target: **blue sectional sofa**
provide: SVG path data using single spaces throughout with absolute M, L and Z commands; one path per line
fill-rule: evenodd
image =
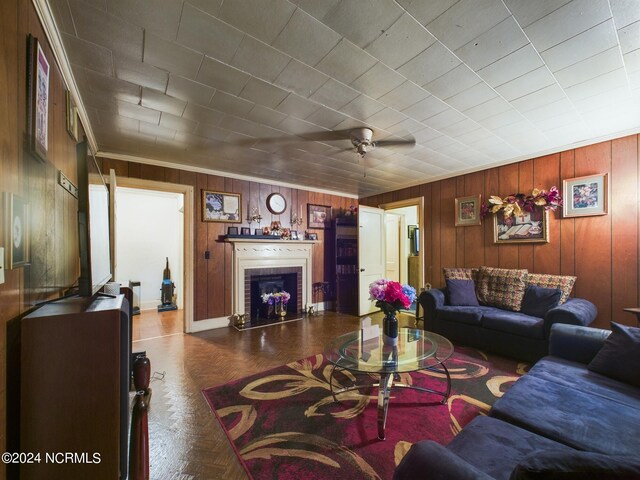
M 597 312 L 595 305 L 584 299 L 570 298 L 564 303 L 547 311 L 544 317 L 537 317 L 518 312 L 487 305 L 467 306 L 449 305 L 447 288 L 427 290 L 421 293 L 418 299 L 419 306 L 423 311 L 424 329 L 443 335 L 454 343 L 468 345 L 525 361 L 534 362 L 547 354 L 549 334 L 552 325 L 560 323 L 583 326 L 587 326 L 596 318 Z
M 602 347 L 611 331 L 556 323 L 551 329 L 549 355 L 538 362 L 494 404 L 488 415 L 475 418 L 445 447 L 429 440 L 414 444 L 395 471 L 394 480 L 467 479 L 484 479 L 513 480 L 593 478 L 602 479 L 640 479 L 640 388 L 591 371 L 586 367 Z

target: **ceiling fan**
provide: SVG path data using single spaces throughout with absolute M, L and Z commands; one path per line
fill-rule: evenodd
M 344 150 L 351 150 L 354 146 L 357 153 L 363 158 L 367 153 L 375 148 L 380 147 L 385 148 L 397 146 L 411 146 L 415 145 L 415 141 L 414 137 L 395 140 L 381 140 L 377 141 L 373 140 L 373 129 L 366 127 L 359 127 L 345 130 L 307 133 L 299 135 L 303 138 L 315 141 L 330 141 L 346 139 L 350 140 L 353 146 Z
M 415 143 L 415 139 L 387 140 L 373 141 L 373 133 L 372 129 L 365 127 L 361 128 L 357 128 L 350 130 L 350 139 L 358 154 L 362 157 L 370 150 L 377 147 L 406 146 L 413 146 Z
M 412 136 L 396 139 L 374 140 L 374 130 L 368 127 L 357 127 L 351 129 L 300 133 L 296 136 L 288 137 L 262 138 L 257 140 L 253 139 L 249 142 L 253 145 L 260 144 L 279 144 L 284 146 L 296 142 L 295 138 L 309 141 L 328 142 L 333 142 L 343 140 L 349 140 L 353 146 L 342 149 L 348 151 L 354 150 L 363 159 L 368 152 L 378 147 L 386 148 L 391 147 L 409 147 L 415 145 L 415 140 Z

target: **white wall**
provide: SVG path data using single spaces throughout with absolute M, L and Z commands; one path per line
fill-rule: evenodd
M 118 187 L 116 194 L 116 219 L 117 223 L 116 242 L 116 275 L 117 281 L 126 286 L 129 281 L 141 281 L 140 296 L 140 306 L 141 310 L 157 308 L 161 301 L 161 288 L 166 260 L 168 256 L 172 280 L 176 287 L 178 308 L 182 308 L 183 286 L 183 242 L 184 228 L 182 208 L 184 199 L 182 194 Z

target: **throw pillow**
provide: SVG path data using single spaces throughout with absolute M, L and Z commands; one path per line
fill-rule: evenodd
M 475 291 L 475 284 L 473 280 L 460 280 L 452 279 L 446 281 L 448 297 L 449 297 L 449 304 L 453 306 L 479 306 Z
M 472 280 L 475 282 L 477 281 L 478 273 L 478 268 L 447 268 L 443 268 L 443 273 L 445 280 Z
M 505 269 L 481 266 L 479 270 L 477 286 L 477 297 L 480 303 L 504 309 L 515 311 L 520 310 L 526 287 L 526 280 L 528 271 L 525 269 Z
M 511 473 L 510 480 L 576 480 L 585 478 L 602 480 L 625 479 L 639 478 L 640 472 L 640 461 L 638 457 L 627 456 L 609 455 L 592 452 L 578 451 L 559 451 L 546 450 L 533 453 L 525 457 L 515 468 Z
M 547 288 L 559 288 L 562 292 L 559 304 L 565 303 L 569 297 L 577 277 L 573 276 L 554 275 L 546 274 L 538 274 L 530 273 L 527 280 L 527 284 Z
M 558 306 L 562 293 L 561 289 L 555 288 L 545 288 L 532 285 L 527 286 L 521 307 L 521 312 L 534 317 L 544 318 L 549 310 Z
M 625 326 L 611 321 L 611 326 L 612 332 L 609 336 L 600 350 L 588 365 L 588 369 L 595 372 L 640 388 L 640 328 Z

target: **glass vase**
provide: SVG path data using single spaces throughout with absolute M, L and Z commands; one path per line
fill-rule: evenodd
M 275 306 L 275 312 L 277 317 L 281 319 L 282 319 L 286 316 L 287 312 L 287 305 L 283 303 L 276 303 Z
M 383 332 L 384 336 L 385 344 L 390 345 L 396 345 L 398 338 L 398 321 L 396 317 L 395 312 L 391 313 L 386 313 L 383 320 Z

